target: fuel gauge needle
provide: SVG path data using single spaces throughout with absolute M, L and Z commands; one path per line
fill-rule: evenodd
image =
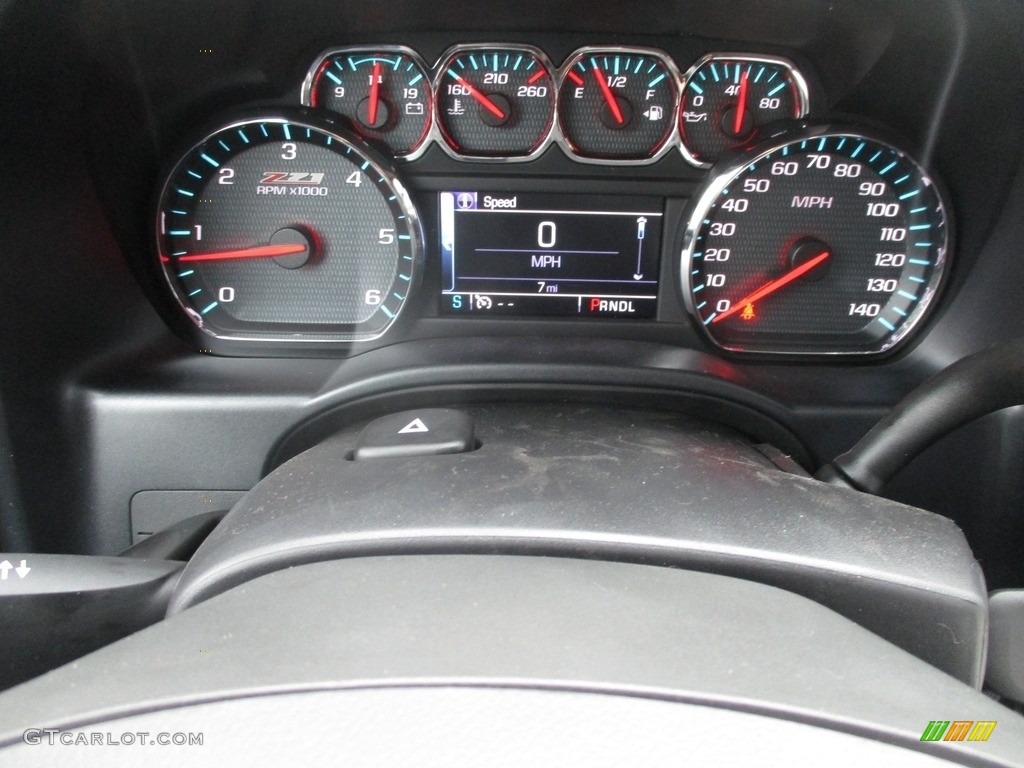
M 827 259 L 832 254 L 828 251 L 824 251 L 808 261 L 792 269 L 780 277 L 766 284 L 735 303 L 726 311 L 715 316 L 712 322 L 717 323 L 727 318 L 733 314 L 773 293 L 809 272 Z
M 601 70 L 598 66 L 594 66 L 593 71 L 607 105 L 616 123 L 621 126 L 624 122 L 624 116 L 615 96 L 610 88 L 606 78 Z
M 271 258 L 306 252 L 309 248 L 308 244 L 301 243 L 297 244 L 287 244 L 258 246 L 250 248 L 217 251 L 183 256 L 176 259 L 180 262 L 220 261 L 236 259 Z

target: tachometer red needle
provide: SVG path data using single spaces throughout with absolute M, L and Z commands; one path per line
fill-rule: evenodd
M 712 322 L 716 323 L 725 319 L 749 305 L 764 298 L 807 273 L 823 262 L 832 254 L 828 251 L 824 251 L 808 261 L 792 269 L 781 277 L 766 284 L 735 303 L 726 311 L 715 316 Z
M 462 77 L 454 72 L 450 72 L 455 79 L 463 86 L 468 89 L 473 98 L 498 119 L 505 119 L 507 115 L 496 104 L 474 86 Z
M 593 69 L 594 75 L 599 85 L 605 100 L 617 124 L 621 125 L 624 121 L 624 117 L 615 97 L 609 86 L 606 78 L 599 67 L 595 65 Z
M 178 258 L 179 262 L 214 261 L 237 259 L 260 258 L 270 258 L 301 253 L 308 250 L 308 244 L 288 244 L 260 246 L 244 249 L 218 251 L 184 256 Z
M 371 76 L 371 84 L 369 98 L 369 112 L 368 117 L 370 126 L 375 126 L 377 121 L 379 98 L 380 77 L 381 63 L 377 60 L 374 64 Z
M 748 72 L 744 72 L 741 77 L 739 88 L 738 103 L 736 108 L 733 126 L 733 131 L 737 136 L 741 133 L 744 119 L 746 112 L 746 108 L 748 85 Z

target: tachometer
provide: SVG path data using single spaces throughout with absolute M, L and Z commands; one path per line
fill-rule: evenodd
M 939 289 L 947 260 L 949 223 L 941 195 L 927 173 L 905 153 L 886 142 L 856 133 L 818 126 L 797 138 L 781 139 L 766 147 L 752 149 L 718 176 L 697 202 L 688 226 L 681 265 L 684 292 L 693 313 L 712 342 L 732 351 L 807 354 L 866 354 L 884 352 L 906 338 L 923 317 Z
M 159 204 L 157 242 L 161 266 L 172 290 L 191 321 L 205 333 L 217 338 L 250 341 L 359 341 L 381 336 L 399 314 L 414 283 L 422 242 L 417 215 L 402 185 L 368 147 L 301 111 L 237 122 L 218 129 L 184 155 L 167 179 Z

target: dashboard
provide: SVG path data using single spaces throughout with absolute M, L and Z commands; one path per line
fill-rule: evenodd
M 479 375 L 497 395 L 505 382 L 563 392 L 593 383 L 588 372 L 559 370 L 560 364 L 603 367 L 607 383 L 636 380 L 641 400 L 667 389 L 667 402 L 702 394 L 774 425 L 759 436 L 777 440 L 809 467 L 845 450 L 900 396 L 954 359 L 1015 334 L 1020 309 L 1010 298 L 1018 276 L 1001 255 L 1020 155 L 1021 105 L 1014 48 L 987 44 L 1012 32 L 1016 6 L 781 4 L 733 19 L 716 9 L 653 3 L 623 27 L 613 8 L 582 23 L 565 7 L 556 23 L 519 24 L 519 12 L 498 11 L 501 24 L 459 24 L 444 32 L 413 3 L 400 30 L 350 9 L 310 5 L 316 28 L 291 13 L 239 2 L 223 13 L 198 10 L 187 19 L 162 3 L 95 14 L 87 6 L 59 14 L 60 45 L 34 47 L 32 35 L 11 35 L 8 58 L 26 72 L 4 84 L 21 120 L 4 124 L 13 163 L 6 242 L 33 255 L 6 259 L 8 354 L 34 373 L 8 382 L 8 417 L 28 485 L 39 486 L 38 443 L 98 447 L 120 471 L 87 479 L 62 478 L 30 517 L 50 544 L 101 551 L 126 543 L 128 506 L 135 492 L 164 488 L 248 488 L 273 463 L 267 456 L 318 413 L 350 401 L 336 389 L 415 369 L 425 385 L 451 390 Z M 297 213 L 276 214 L 267 194 L 200 231 L 217 204 L 163 205 L 161 194 L 177 171 L 209 193 L 252 189 L 251 181 L 233 185 L 194 149 L 226 126 L 284 115 L 351 143 L 381 170 L 376 194 L 344 182 L 351 160 L 338 160 L 336 193 L 381 199 L 380 221 L 362 215 L 359 248 L 386 254 L 375 279 L 373 258 L 328 259 L 326 243 L 353 220 L 317 224 L 316 197 L 289 195 Z M 261 449 L 219 478 L 195 446 L 175 471 L 158 460 L 164 448 L 144 443 L 133 457 L 122 455 L 117 401 L 148 391 L 135 405 L 158 422 L 200 400 L 210 420 L 253 419 L 268 407 L 282 425 L 259 433 Z M 350 52 L 380 51 L 414 69 L 424 113 L 413 128 L 369 129 L 357 112 L 370 95 L 374 55 L 358 58 L 351 99 L 307 106 Z M 487 54 L 494 79 L 511 77 L 520 52 L 546 74 L 525 88 L 549 87 L 542 116 L 525 139 L 484 122 L 489 113 L 449 74 Z M 271 245 L 275 232 L 310 265 L 284 268 L 268 257 L 192 263 L 202 280 L 160 260 Z M 965 498 L 988 484 L 976 477 L 954 490 L 897 481 L 893 494 L 964 520 Z M 474 101 L 473 144 L 460 148 L 441 114 L 446 98 Z M 728 179 L 756 186 L 776 182 L 756 212 L 722 210 Z M 708 121 L 686 123 L 712 67 L 734 82 L 707 91 Z M 899 201 L 893 182 L 907 176 L 927 182 L 928 206 Z M 381 111 L 419 103 L 381 75 L 377 95 Z M 161 214 L 187 209 L 187 242 L 176 247 Z M 608 104 L 620 102 L 655 133 L 618 128 Z M 288 173 L 288 143 L 282 133 L 271 143 L 276 161 L 251 173 Z M 527 381 L 505 381 L 498 368 L 533 361 L 545 368 Z M 910 226 L 945 237 L 887 242 L 879 239 Z M 58 60 L 84 62 L 76 77 L 44 78 Z M 763 65 L 787 85 L 772 96 L 756 82 Z M 640 91 L 624 75 L 626 60 L 652 71 Z M 648 97 L 665 103 L 657 122 L 632 109 Z M 737 253 L 728 261 L 694 260 L 702 245 Z M 74 413 L 60 424 L 38 425 L 57 401 Z M 91 511 L 70 525 L 54 512 L 65 503 Z M 733 137 L 741 82 L 749 83 L 739 138 Z M 841 254 L 794 278 L 792 272 L 831 249 Z M 1017 491 L 1005 487 L 986 509 L 1009 509 Z M 402 210 L 382 206 L 396 181 L 405 192 Z M 876 164 L 843 161 L 862 144 L 862 136 Z M 608 66 L 621 81 L 605 93 L 595 72 Z M 278 183 L 258 186 L 305 193 L 323 185 Z M 119 365 L 121 354 L 137 360 L 140 343 L 152 365 Z M 769 155 L 757 171 L 741 170 L 752 154 Z M 409 229 L 392 235 L 394 217 L 410 214 Z M 846 165 L 864 170 L 864 179 L 836 177 Z M 591 105 L 583 121 L 569 110 L 577 100 Z M 588 149 L 587 131 L 610 143 Z M 460 197 L 479 201 L 473 211 L 456 207 Z M 269 405 L 295 397 L 298 411 Z M 44 204 L 56 189 L 73 197 Z M 724 321 L 710 314 L 731 305 Z M 562 251 L 607 251 L 600 257 Z
M 464 408 L 487 427 L 506 464 L 491 476 L 467 458 L 454 507 L 471 503 L 485 521 L 489 488 L 501 498 L 515 469 L 530 465 L 530 446 L 557 446 L 559 430 L 585 458 L 641 429 L 609 415 L 637 411 L 672 414 L 701 435 L 722 433 L 804 478 L 850 448 L 914 388 L 969 354 L 1024 336 L 1024 272 L 1018 262 L 1024 230 L 1024 6 L 1012 0 L 689 2 L 392 2 L 0 2 L 0 136 L 5 168 L 0 197 L 0 546 L 9 551 L 110 557 L 189 517 L 259 498 L 260 483 L 317 450 L 352 474 L 360 432 L 379 416 Z M 960 526 L 990 590 L 1023 588 L 1024 411 L 1008 407 L 934 443 L 883 487 L 882 500 L 935 512 Z M 410 473 L 402 478 L 358 478 L 331 491 L 403 499 L 379 504 L 403 521 L 420 491 L 441 481 Z M 614 493 L 617 513 L 596 517 L 628 538 L 655 524 Z M 744 490 L 726 514 L 739 530 L 757 530 L 760 499 Z M 672 439 L 655 418 L 653 442 Z M 694 437 L 692 456 L 711 449 Z M 480 432 L 464 446 L 488 445 Z M 317 526 L 337 512 L 327 504 Z

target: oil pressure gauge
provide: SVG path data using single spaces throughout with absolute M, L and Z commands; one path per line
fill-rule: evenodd
M 807 85 L 799 72 L 788 60 L 776 57 L 729 54 L 711 54 L 699 60 L 685 76 L 679 124 L 683 153 L 691 163 L 704 167 L 712 165 L 725 150 L 744 146 L 758 140 L 761 127 L 778 119 L 803 117 L 808 111 Z

